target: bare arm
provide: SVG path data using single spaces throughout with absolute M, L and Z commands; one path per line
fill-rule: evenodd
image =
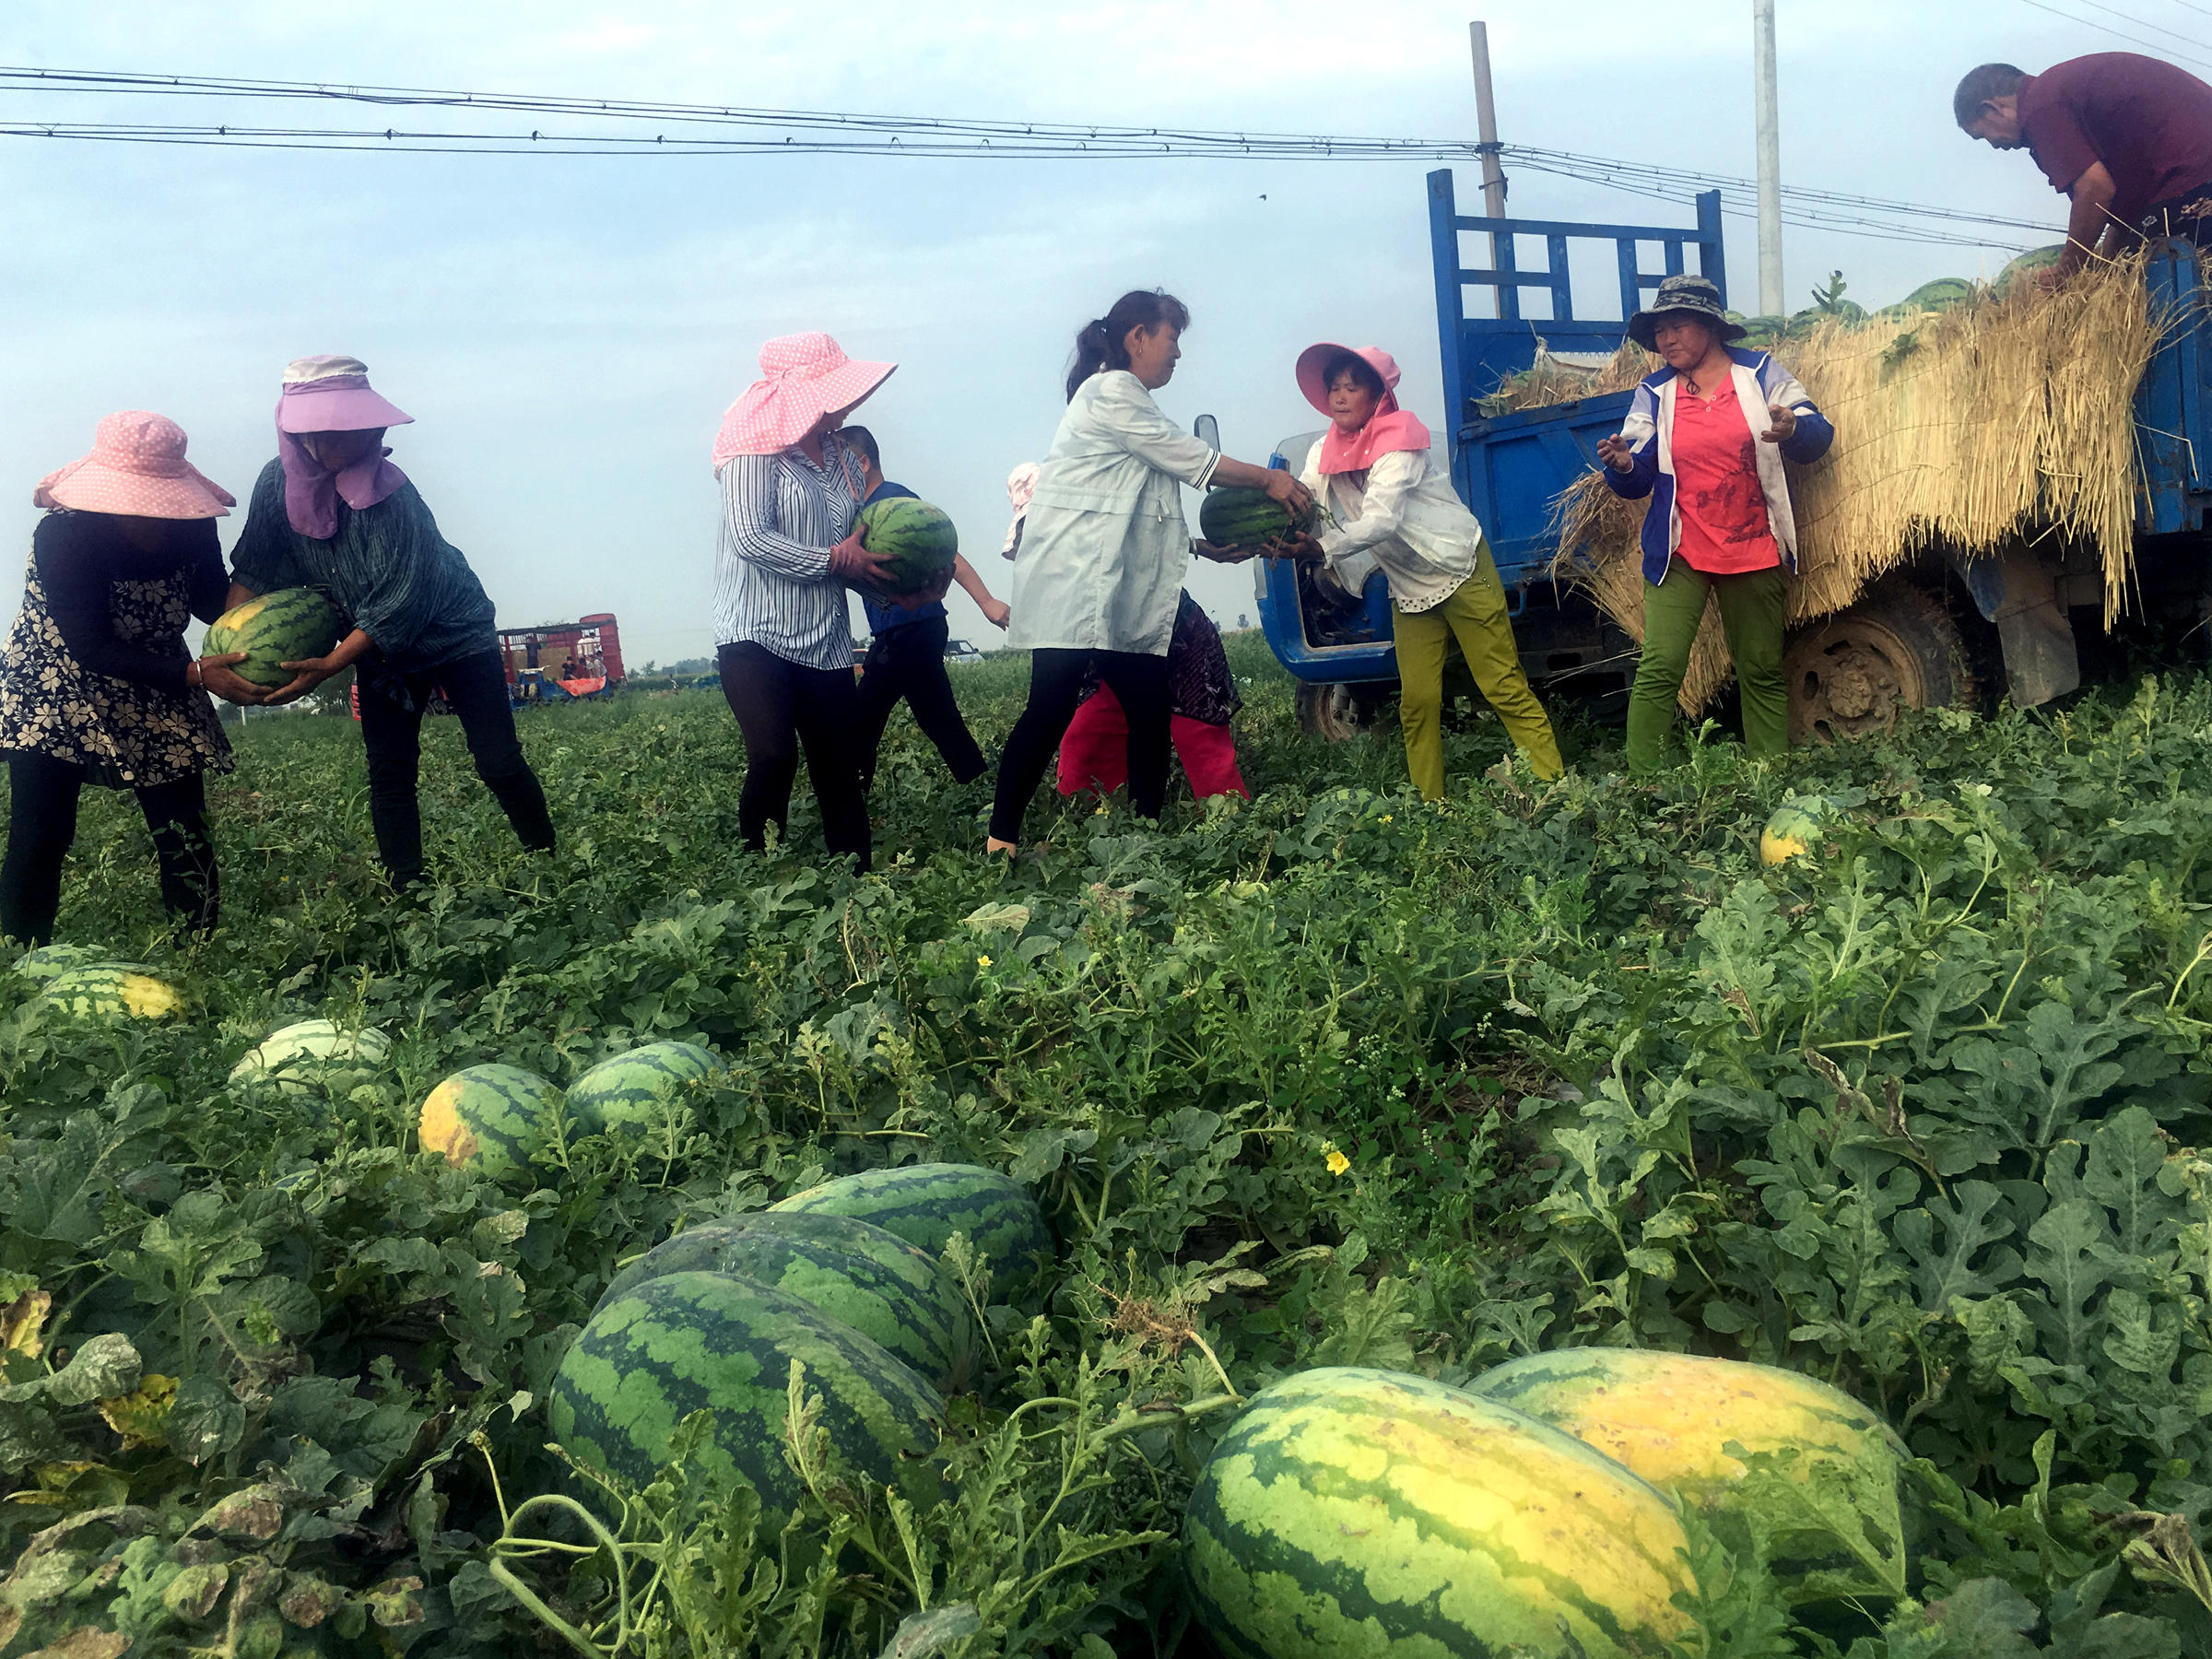
M 2125 228 L 2116 222 L 2109 210 L 2116 196 L 2116 184 L 2102 162 L 2095 162 L 2078 178 L 2069 191 L 2071 202 L 2067 244 L 2057 263 L 2043 279 L 2047 287 L 2055 287 L 2065 280 L 2087 263 L 2094 251 L 2112 252 L 2125 236 Z M 2109 250 L 2101 246 L 2109 241 L 2115 244 Z
M 977 605 L 988 620 L 1003 629 L 1008 627 L 1010 619 L 1010 606 L 992 594 L 983 580 L 964 556 L 955 556 L 954 579 Z
M 305 694 L 325 680 L 351 666 L 372 647 L 374 642 L 369 634 L 357 627 L 331 652 L 324 657 L 283 663 L 279 666 L 295 671 L 297 677 L 287 685 L 271 691 L 264 700 L 272 705 L 288 702 Z

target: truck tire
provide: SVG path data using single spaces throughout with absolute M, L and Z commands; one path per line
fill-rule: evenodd
M 1798 745 L 1888 733 L 1895 727 L 1898 708 L 1945 708 L 1971 701 L 1975 686 L 1958 627 L 1932 595 L 1905 581 L 1883 583 L 1844 612 L 1816 624 L 1790 641 L 1785 652 L 1791 741 Z
M 1364 735 L 1371 727 L 1381 700 L 1370 688 L 1347 684 L 1318 684 L 1300 681 L 1297 688 L 1295 708 L 1301 731 L 1328 742 L 1345 742 Z

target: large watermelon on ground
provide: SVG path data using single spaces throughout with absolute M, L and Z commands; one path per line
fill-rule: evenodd
M 561 1092 L 547 1079 L 524 1068 L 496 1063 L 464 1068 L 442 1080 L 423 1101 L 418 1117 L 418 1139 L 423 1148 L 442 1154 L 450 1165 L 500 1177 L 525 1167 L 540 1141 L 540 1114 Z
M 272 688 L 288 684 L 296 676 L 280 664 L 325 656 L 342 637 L 342 618 L 327 598 L 312 588 L 288 588 L 256 596 L 225 612 L 207 630 L 202 651 L 210 655 L 246 652 L 246 660 L 234 665 L 234 672 L 253 684 Z
M 1818 844 L 1823 826 L 1834 814 L 1830 803 L 1819 797 L 1792 797 L 1771 814 L 1760 832 L 1760 857 L 1763 865 L 1773 866 L 1799 857 L 1809 857 L 1813 848 Z
M 1739 1518 L 1749 1505 L 1739 1486 L 1747 1466 L 1724 1449 L 1733 1441 L 1750 1453 L 1795 1453 L 1792 1472 L 1809 1481 L 1814 1468 L 1863 1469 L 1858 1490 L 1872 1545 L 1888 1559 L 1901 1583 L 1907 1535 L 1899 1487 L 1909 1453 L 1885 1418 L 1839 1389 L 1793 1371 L 1713 1358 L 1607 1347 L 1560 1350 L 1524 1357 L 1490 1370 L 1468 1383 L 1469 1391 L 1526 1413 L 1574 1436 L 1706 1512 L 1723 1541 L 1741 1549 L 1750 1539 Z M 1788 1581 L 1813 1569 L 1848 1570 L 1852 1564 L 1827 1533 L 1793 1534 L 1787 1513 L 1770 1513 L 1775 1563 Z
M 673 1435 L 687 1416 L 702 1408 L 715 1413 L 714 1435 L 700 1452 L 700 1470 L 713 1482 L 742 1480 L 755 1488 L 768 1509 L 787 1512 L 798 1498 L 798 1483 L 783 1455 L 789 1368 L 794 1359 L 804 1367 L 806 1388 L 824 1399 L 823 1425 L 834 1448 L 855 1471 L 888 1484 L 920 1476 L 929 1466 L 915 1461 L 937 1444 L 939 1403 L 924 1381 L 882 1347 L 794 1297 L 724 1273 L 689 1272 L 652 1279 L 597 1310 L 561 1361 L 552 1389 L 548 1416 L 555 1437 L 571 1454 L 643 1486 L 666 1461 Z
M 878 597 L 891 599 L 920 593 L 952 571 L 959 549 L 957 530 L 948 515 L 932 504 L 913 498 L 887 498 L 864 507 L 858 518 L 865 550 L 886 561 L 883 577 L 869 585 Z
M 917 1164 L 865 1171 L 833 1181 L 786 1198 L 771 1207 L 774 1213 L 808 1212 L 849 1216 L 873 1223 L 937 1259 L 953 1233 L 963 1233 L 994 1270 L 995 1290 L 1014 1300 L 1027 1292 L 1040 1265 L 1052 1259 L 1056 1246 L 1042 1212 L 1025 1186 L 980 1165 Z
M 731 1274 L 796 1297 L 879 1343 L 945 1393 L 964 1392 L 972 1382 L 977 1357 L 973 1320 L 960 1290 L 935 1259 L 879 1227 L 842 1215 L 794 1212 L 757 1214 L 688 1229 L 645 1253 L 616 1277 L 600 1300 L 603 1307 L 640 1284 L 677 1272 L 708 1271 Z
M 1311 522 L 1311 515 L 1300 521 L 1288 507 L 1273 500 L 1265 490 L 1243 487 L 1226 487 L 1209 491 L 1201 500 L 1199 521 L 1200 536 L 1208 543 L 1220 547 L 1256 547 Z
M 291 1024 L 276 1030 L 239 1060 L 229 1076 L 232 1087 L 270 1084 L 291 1095 L 347 1088 L 374 1074 L 389 1057 L 390 1040 L 376 1028 L 354 1028 L 319 1018 Z
M 53 944 L 31 949 L 15 963 L 14 970 L 18 974 L 35 982 L 46 982 L 74 971 L 96 967 L 123 968 L 136 971 L 151 971 L 137 964 L 118 963 L 107 953 L 95 947 L 63 944 Z
M 174 985 L 141 967 L 125 963 L 72 969 L 48 980 L 39 997 L 42 1004 L 81 1018 L 106 1019 L 127 1018 L 161 1019 L 183 1012 L 183 998 Z
M 1520 1412 L 1415 1375 L 1335 1367 L 1297 1374 L 1261 1392 L 1218 1442 L 1190 1499 L 1183 1529 L 1184 1562 L 1196 1612 L 1223 1651 L 1236 1659 L 1441 1659 L 1527 1653 L 1544 1659 L 1642 1659 L 1662 1654 L 1688 1624 L 1671 1598 L 1689 1587 L 1684 1532 L 1672 1500 L 1588 1445 Z
M 662 1100 L 674 1098 L 688 1082 L 709 1076 L 718 1064 L 713 1053 L 697 1044 L 670 1041 L 644 1045 L 601 1062 L 572 1083 L 565 1095 L 568 1108 L 579 1124 L 594 1133 L 632 1128 L 659 1117 Z

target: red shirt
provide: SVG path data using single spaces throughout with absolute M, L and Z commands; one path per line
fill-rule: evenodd
M 1694 397 L 1679 377 L 1671 442 L 1680 535 L 1676 551 L 1692 569 L 1710 574 L 1740 574 L 1778 566 L 1781 557 L 1757 468 L 1754 439 L 1741 407 L 1732 375 L 1707 398 Z
M 2112 214 L 2132 225 L 2151 206 L 2175 200 L 2212 182 L 2212 87 L 2173 65 L 2136 53 L 2094 53 L 2061 63 L 2022 83 L 2017 106 L 2030 152 L 2056 191 L 2066 194 L 2093 163 L 2101 161 L 2117 186 Z

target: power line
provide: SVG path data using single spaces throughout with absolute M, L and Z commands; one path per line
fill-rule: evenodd
M 2075 4 L 2083 5 L 2141 28 L 2146 28 L 2180 41 L 2184 44 L 2205 51 L 2212 51 L 2212 44 L 2150 21 L 2116 9 L 2097 0 L 2074 0 Z
M 2171 48 L 2101 23 L 2063 11 L 2042 0 L 2020 0 L 2023 4 L 2072 23 L 2101 31 L 2135 44 L 2145 46 L 2202 67 L 2212 68 L 2212 62 L 2172 53 Z M 2092 0 L 2081 0 L 2086 5 Z

